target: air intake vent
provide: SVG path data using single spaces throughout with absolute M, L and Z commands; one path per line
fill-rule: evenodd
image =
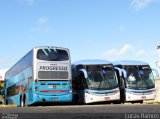
M 39 71 L 38 74 L 38 78 L 41 79 L 68 79 L 68 72 L 58 71 Z

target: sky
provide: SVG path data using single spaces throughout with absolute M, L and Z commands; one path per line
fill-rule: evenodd
M 160 56 L 158 58 L 157 45 L 160 45 L 160 0 L 0 0 L 0 57 L 0 75 L 5 73 L 4 72 L 12 66 L 21 58 L 34 47 L 39 46 L 56 46 L 65 47 L 69 49 L 71 54 L 71 58 L 72 62 L 77 60 L 88 59 L 103 59 L 111 61 L 122 60 L 138 60 L 148 62 L 152 68 L 157 68 L 156 61 L 160 60 Z

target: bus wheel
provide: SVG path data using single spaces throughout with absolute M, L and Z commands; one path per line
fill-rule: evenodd
M 114 101 L 111 103 L 116 104 L 121 104 L 121 102 L 119 101 Z
M 125 103 L 125 100 L 122 100 L 120 101 L 122 105 L 123 104 Z
M 78 104 L 79 102 L 79 96 L 77 95 L 75 95 L 73 100 L 73 104 Z
M 8 100 L 5 100 L 5 104 L 8 105 Z
M 143 101 L 138 102 L 141 104 L 143 104 Z

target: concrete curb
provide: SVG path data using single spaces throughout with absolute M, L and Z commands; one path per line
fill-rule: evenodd
M 0 108 L 7 107 L 18 107 L 15 105 L 0 105 Z
M 159 99 L 158 101 L 154 100 L 150 101 L 144 101 L 144 104 L 160 104 L 160 103 Z

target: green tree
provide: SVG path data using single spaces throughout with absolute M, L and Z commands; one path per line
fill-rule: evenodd
M 2 82 L 1 80 L 0 83 L 0 90 L 3 89 Z

